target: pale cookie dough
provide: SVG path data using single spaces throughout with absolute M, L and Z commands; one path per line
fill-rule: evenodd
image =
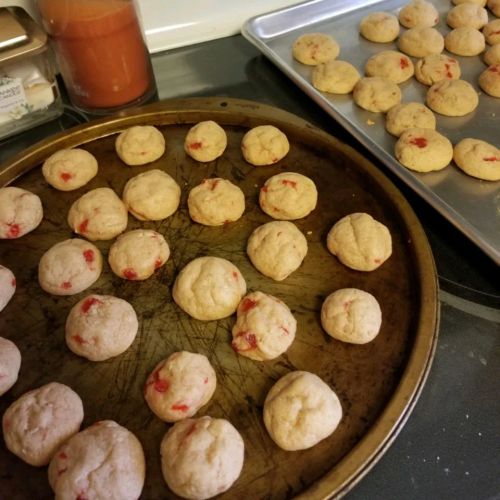
M 151 410 L 162 420 L 169 422 L 174 422 L 194 416 L 211 398 L 216 388 L 216 373 L 205 355 L 184 351 L 175 353 L 158 363 L 146 381 L 144 392 L 145 399 Z
M 122 234 L 112 245 L 109 250 L 108 261 L 113 272 L 120 277 L 129 280 L 138 281 L 148 279 L 158 269 L 166 263 L 170 255 L 170 249 L 163 235 L 153 230 L 137 229 Z
M 58 190 L 67 191 L 71 191 L 82 187 L 95 177 L 98 171 L 98 163 L 95 157 L 90 153 L 83 149 L 75 148 L 59 150 L 46 159 L 42 167 L 42 173 L 47 183 Z
M 244 459 L 244 443 L 242 437 L 229 421 L 206 416 L 198 419 L 189 419 L 178 422 L 166 433 L 161 443 L 160 453 L 163 476 L 169 488 L 176 494 L 184 498 L 198 500 L 207 499 L 227 491 L 238 478 L 242 470 Z
M 138 329 L 138 319 L 133 307 L 125 300 L 112 296 L 92 294 L 81 300 L 73 306 L 66 320 L 65 335 L 67 345 L 72 352 L 93 361 L 102 361 L 120 355 L 128 349 L 135 339 Z
M 483 90 L 488 94 L 494 97 L 500 97 L 500 64 L 496 64 L 491 66 L 480 74 L 478 81 L 481 88 Z
M 354 66 L 347 62 L 339 60 L 332 60 L 318 65 L 313 69 L 311 77 L 313 86 L 319 91 L 337 94 L 346 94 L 351 93 L 356 83 L 360 80 L 360 75 L 358 71 Z
M 8 449 L 28 464 L 35 466 L 47 465 L 58 448 L 69 438 L 78 432 L 84 416 L 82 400 L 71 388 L 63 384 L 52 382 L 26 393 L 9 406 L 2 417 L 2 426 L 5 443 Z
M 400 28 L 398 20 L 395 15 L 385 12 L 375 12 L 366 16 L 361 20 L 360 27 L 360 32 L 363 37 L 370 41 L 380 43 L 386 43 L 391 42 L 397 38 L 399 34 Z
M 302 450 L 310 448 L 329 436 L 335 431 L 342 417 L 342 407 L 336 394 L 322 379 L 313 373 L 302 371 L 293 371 L 282 377 L 274 384 L 265 399 L 263 413 L 264 423 L 268 432 L 275 443 L 281 448 L 288 451 Z
M 15 383 L 17 381 L 21 362 L 21 353 L 15 344 L 6 338 L 0 337 L 0 396 L 7 392 Z
M 469 82 L 462 80 L 443 80 L 436 83 L 429 88 L 426 97 L 426 103 L 429 108 L 438 113 L 447 116 L 463 116 L 475 110 L 479 102 L 478 94 Z
M 412 170 L 420 172 L 428 172 L 442 169 L 450 164 L 453 154 L 453 147 L 450 141 L 444 136 L 434 130 L 419 128 L 413 128 L 405 131 L 400 137 L 395 146 L 395 156 L 404 166 Z
M 439 14 L 435 6 L 431 3 L 424 0 L 413 0 L 402 8 L 399 13 L 399 20 L 402 25 L 407 28 L 422 27 L 432 27 L 439 23 Z
M 178 306 L 195 319 L 202 320 L 215 320 L 224 318 L 234 313 L 241 299 L 246 294 L 246 283 L 238 268 L 228 260 L 216 257 L 204 256 L 193 260 L 186 265 L 178 275 L 174 285 L 172 295 Z
M 81 239 L 68 239 L 53 246 L 42 255 L 38 268 L 38 277 L 41 288 L 47 292 L 56 295 L 73 295 L 81 292 L 96 282 L 102 272 L 102 256 L 98 248 L 89 242 Z
M 500 17 L 500 0 L 488 0 L 487 2 L 487 6 L 490 10 L 496 17 Z
M 454 148 L 453 159 L 456 165 L 462 170 L 470 176 L 489 181 L 496 181 L 500 180 L 500 150 L 493 145 L 479 139 L 467 138 L 457 143 Z
M 434 28 L 425 27 L 423 28 L 418 27 L 407 30 L 399 37 L 398 44 L 399 50 L 410 56 L 421 58 L 431 54 L 440 54 L 444 48 L 444 37 Z
M 178 208 L 180 202 L 181 190 L 176 181 L 167 173 L 161 170 L 154 169 L 142 173 L 128 180 L 124 188 L 123 195 L 123 202 L 130 213 L 136 218 L 141 221 L 152 220 L 162 220 L 173 214 Z
M 500 64 L 500 43 L 493 46 L 488 49 L 484 56 L 484 62 L 488 65 L 495 65 Z
M 207 226 L 218 226 L 238 220 L 243 214 L 245 209 L 245 197 L 243 192 L 240 188 L 229 181 L 221 178 L 210 178 L 202 181 L 202 183 L 192 189 L 189 194 L 187 203 L 190 217 L 194 221 Z
M 76 200 L 70 208 L 68 215 L 68 223 L 74 232 L 83 236 L 92 241 L 112 239 L 121 233 L 126 230 L 128 219 L 127 209 L 125 205 L 111 188 L 95 188 L 88 192 Z
M 468 27 L 460 27 L 453 30 L 446 35 L 445 40 L 445 48 L 450 52 L 457 55 L 466 56 L 474 56 L 479 54 L 485 50 L 485 38 L 481 32 L 476 29 Z
M 392 239 L 388 228 L 368 214 L 364 213 L 353 213 L 344 217 L 334 224 L 327 235 L 327 249 L 349 268 L 361 271 L 373 271 L 383 264 L 392 255 Z
M 225 151 L 227 144 L 227 137 L 223 128 L 212 120 L 200 122 L 192 127 L 187 134 L 184 143 L 185 152 L 194 159 L 200 162 L 210 162 L 221 156 Z
M 460 66 L 457 60 L 449 56 L 442 54 L 432 54 L 426 56 L 423 58 L 418 60 L 415 66 L 415 78 L 421 83 L 425 85 L 430 86 L 439 81 L 446 79 L 459 79 L 461 75 L 461 71 Z
M 381 77 L 365 77 L 358 82 L 354 88 L 353 93 L 354 102 L 363 109 L 374 112 L 386 112 L 394 106 L 400 103 L 402 94 L 400 88 L 394 83 Z
M 336 58 L 339 54 L 340 48 L 336 40 L 327 34 L 317 33 L 309 33 L 300 36 L 295 41 L 292 48 L 293 57 L 298 61 L 307 65 L 316 65 Z
M 500 44 L 500 19 L 497 19 L 490 22 L 484 26 L 483 30 L 483 34 L 486 40 L 489 45 L 493 45 Z
M 446 19 L 447 24 L 452 28 L 469 27 L 479 30 L 488 23 L 488 14 L 485 8 L 473 3 L 467 2 L 453 7 L 448 13 Z
M 48 470 L 48 479 L 57 500 L 89 499 L 138 500 L 143 488 L 145 477 L 145 459 L 143 450 L 140 442 L 130 431 L 111 420 L 100 421 L 71 437 L 56 453 L 51 460 Z
M 14 295 L 16 288 L 16 280 L 14 275 L 11 270 L 4 266 L 0 265 L 0 312 L 4 309 Z
M 295 220 L 305 217 L 311 213 L 316 207 L 318 195 L 316 187 L 312 180 L 304 175 L 292 172 L 284 172 L 268 178 L 261 190 L 260 189 L 259 203 L 262 210 L 275 219 L 282 220 Z
M 116 139 L 115 146 L 117 154 L 124 163 L 130 166 L 143 165 L 154 161 L 161 157 L 165 150 L 165 139 L 162 133 L 156 128 L 152 126 L 147 125 L 145 126 L 134 126 L 120 133 Z
M 255 166 L 271 165 L 277 162 L 283 158 L 288 154 L 290 147 L 289 142 L 285 134 L 275 127 L 271 125 L 256 126 L 250 130 L 244 135 L 241 145 L 242 154 L 247 162 Z
M 247 253 L 253 265 L 263 274 L 277 281 L 281 281 L 285 279 L 300 266 L 308 251 L 307 240 L 300 230 L 293 223 L 286 221 L 274 221 L 257 227 L 252 233 L 248 241 L 247 248 Z
M 376 53 L 367 60 L 365 67 L 365 74 L 368 76 L 372 76 L 384 78 L 396 84 L 402 83 L 412 77 L 414 73 L 414 66 L 412 61 L 405 55 L 397 51 L 388 50 Z
M 21 237 L 32 231 L 41 223 L 43 216 L 43 210 L 40 198 L 36 195 L 26 190 L 11 186 L 0 188 L 0 239 L 13 239 Z
M 397 105 L 390 109 L 386 117 L 386 130 L 394 136 L 398 137 L 406 130 L 410 128 L 423 128 L 436 129 L 436 119 L 432 111 L 422 104 L 417 102 L 410 102 Z
M 484 7 L 486 6 L 486 0 L 452 0 L 452 3 L 455 5 L 459 5 L 465 3 L 471 3 Z
M 355 344 L 364 344 L 373 340 L 378 334 L 380 330 L 382 319 L 382 315 L 379 303 L 374 296 L 367 292 L 353 288 L 344 288 L 336 291 L 329 295 L 323 303 L 321 311 L 321 323 L 323 328 L 331 337 L 344 342 Z

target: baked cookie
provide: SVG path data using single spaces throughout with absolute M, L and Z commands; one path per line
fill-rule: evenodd
M 7 392 L 15 383 L 17 381 L 21 362 L 21 353 L 15 344 L 7 338 L 0 337 L 0 396 Z
M 256 126 L 250 130 L 244 135 L 241 145 L 242 154 L 247 162 L 255 166 L 271 165 L 277 162 L 286 156 L 289 152 L 290 146 L 286 135 L 277 128 L 271 125 Z
M 500 64 L 500 44 L 496 44 L 488 49 L 484 56 L 484 61 L 488 66 Z
M 315 209 L 317 202 L 318 195 L 316 187 L 313 181 L 309 178 L 301 174 L 292 172 L 284 172 L 269 178 L 260 190 L 259 201 L 260 206 L 263 211 L 272 217 L 279 220 L 296 220 L 307 216 Z
M 7 408 L 2 419 L 3 436 L 8 449 L 28 464 L 35 466 L 47 465 L 58 448 L 69 438 L 78 432 L 84 416 L 82 400 L 71 388 L 63 384 L 52 382 L 24 394 Z
M 450 141 L 444 136 L 434 130 L 419 128 L 413 128 L 405 131 L 401 135 L 395 146 L 395 155 L 399 162 L 409 169 L 420 172 L 428 172 L 442 169 L 449 165 L 453 156 L 453 147 Z
M 329 61 L 338 57 L 340 51 L 340 47 L 334 38 L 329 35 L 321 33 L 308 33 L 298 37 L 295 41 L 292 47 L 292 53 L 294 58 L 302 64 L 311 65 L 315 65 Z
M 190 191 L 187 202 L 190 216 L 192 220 L 201 224 L 209 226 L 218 226 L 238 220 L 243 214 L 245 209 L 245 197 L 243 192 L 240 188 L 229 181 L 221 178 L 212 178 L 204 180 Z
M 365 77 L 358 82 L 354 88 L 353 93 L 354 102 L 363 109 L 373 112 L 386 112 L 394 106 L 400 103 L 401 99 L 401 90 L 395 83 L 380 77 Z
M 500 43 L 500 18 L 492 21 L 485 25 L 482 31 L 487 43 L 490 45 L 495 45 Z
M 102 272 L 102 256 L 98 248 L 89 242 L 81 239 L 68 239 L 53 246 L 42 255 L 38 268 L 38 277 L 41 288 L 47 292 L 56 295 L 73 295 L 81 292 L 96 282 Z
M 41 223 L 43 216 L 43 210 L 40 198 L 36 195 L 26 190 L 11 186 L 0 188 L 0 239 L 15 239 L 21 237 L 35 229 Z
M 145 399 L 151 410 L 162 420 L 169 422 L 174 422 L 191 417 L 211 399 L 216 387 L 216 373 L 205 355 L 182 351 L 174 353 L 164 360 L 158 363 L 147 379 L 144 390 Z
M 129 280 L 138 281 L 148 279 L 154 272 L 165 264 L 170 255 L 170 249 L 163 235 L 153 230 L 137 229 L 122 234 L 112 245 L 109 250 L 108 261 L 113 272 L 120 277 Z
M 459 5 L 465 3 L 472 3 L 480 6 L 481 7 L 485 7 L 486 5 L 486 0 L 452 0 L 452 3 L 455 5 Z
M 448 13 L 446 19 L 447 24 L 452 28 L 468 27 L 479 30 L 488 23 L 488 15 L 486 9 L 474 3 L 466 2 L 453 7 Z
M 127 301 L 113 296 L 92 294 L 81 300 L 73 306 L 66 320 L 65 332 L 66 342 L 70 350 L 76 354 L 92 361 L 102 361 L 120 355 L 128 349 L 135 339 L 138 329 L 138 323 L 137 316 L 133 308 Z
M 227 144 L 227 137 L 223 128 L 214 121 L 209 120 L 198 123 L 189 129 L 184 142 L 184 149 L 187 154 L 197 161 L 202 162 L 210 162 L 221 156 L 225 151 Z
M 398 45 L 399 50 L 410 56 L 421 58 L 431 54 L 440 54 L 444 48 L 444 38 L 435 28 L 425 27 L 419 27 L 406 30 L 399 38 L 397 46 Z
M 405 55 L 397 51 L 388 50 L 379 52 L 371 56 L 367 61 L 365 67 L 365 73 L 367 76 L 384 78 L 396 84 L 402 83 L 412 77 L 414 73 L 414 69 L 413 62 Z
M 294 340 L 296 331 L 296 320 L 285 303 L 273 296 L 257 291 L 246 295 L 240 303 L 237 310 L 237 320 L 232 330 L 233 341 L 232 346 L 235 352 L 254 360 L 261 361 L 273 359 L 286 352 Z
M 390 109 L 388 113 L 387 113 L 385 125 L 388 132 L 397 137 L 398 137 L 406 130 L 410 128 L 421 128 L 436 129 L 436 120 L 434 114 L 423 104 L 416 102 L 398 104 Z
M 487 6 L 490 10 L 496 17 L 500 17 L 500 0 L 488 0 L 487 2 Z
M 333 60 L 318 65 L 313 68 L 311 77 L 313 86 L 319 91 L 337 94 L 347 94 L 353 91 L 354 85 L 360 80 L 360 74 L 354 66 L 347 62 L 339 60 Z
M 386 43 L 391 42 L 398 37 L 400 29 L 399 23 L 397 17 L 387 12 L 375 12 L 366 16 L 361 20 L 360 27 L 360 32 L 363 37 L 370 41 L 380 43 Z
M 496 181 L 500 180 L 500 150 L 493 145 L 479 139 L 465 138 L 455 145 L 453 153 L 453 160 L 458 167 L 470 176 L 489 181 Z
M 115 148 L 118 155 L 123 162 L 129 166 L 142 165 L 153 162 L 161 157 L 165 150 L 165 139 L 162 133 L 158 129 L 153 126 L 146 125 L 144 126 L 133 126 L 120 133 L 116 139 L 115 144 Z
M 216 257 L 207 256 L 193 259 L 182 269 L 175 281 L 172 294 L 177 305 L 193 318 L 200 320 L 215 320 L 224 318 L 234 313 L 241 299 L 246 294 L 246 283 L 238 268 L 228 260 Z
M 445 36 L 445 49 L 452 53 L 463 56 L 474 56 L 479 54 L 485 50 L 485 38 L 481 32 L 476 29 L 468 27 L 455 28 Z
M 91 426 L 71 437 L 66 443 L 62 445 L 53 457 L 48 468 L 48 479 L 57 499 L 104 499 L 137 500 L 141 494 L 145 478 L 145 459 L 143 450 L 139 441 L 130 431 L 111 420 L 97 421 Z
M 247 253 L 253 265 L 263 274 L 277 281 L 281 281 L 285 279 L 300 266 L 307 253 L 307 240 L 300 230 L 292 223 L 287 221 L 273 221 L 257 227 L 252 233 L 248 241 L 247 248 Z
M 424 27 L 432 27 L 439 23 L 439 14 L 435 6 L 431 3 L 424 0 L 413 0 L 404 6 L 399 13 L 399 21 L 405 28 Z
M 266 428 L 270 436 L 279 447 L 288 451 L 302 450 L 310 448 L 329 436 L 335 431 L 342 417 L 342 407 L 336 394 L 321 378 L 312 373 L 304 371 L 292 371 L 278 380 L 268 393 L 264 403 L 263 415 Z
M 392 255 L 392 239 L 388 228 L 368 214 L 364 213 L 352 213 L 342 218 L 332 226 L 327 236 L 327 249 L 349 268 L 361 271 L 373 271 L 383 264 Z
M 436 83 L 429 88 L 426 97 L 426 103 L 433 111 L 446 116 L 463 116 L 473 111 L 478 105 L 479 101 L 477 93 L 470 83 L 459 79 L 457 80 L 443 80 Z
M 382 319 L 382 313 L 378 302 L 374 296 L 367 292 L 353 288 L 345 288 L 336 291 L 329 295 L 323 303 L 321 311 L 321 323 L 323 328 L 331 337 L 344 342 L 355 344 L 364 344 L 373 340 L 378 334 L 380 330 Z
M 207 499 L 227 491 L 240 475 L 244 460 L 244 442 L 239 433 L 230 422 L 224 419 L 217 419 L 206 416 L 198 419 L 189 419 L 178 422 L 171 427 L 162 440 L 160 449 L 162 470 L 163 476 L 168 486 L 175 494 L 188 499 Z
M 487 69 L 480 74 L 478 81 L 481 88 L 483 90 L 488 94 L 494 97 L 500 97 L 500 64 L 496 64 L 488 67 Z
M 14 275 L 11 270 L 4 266 L 0 265 L 0 312 L 4 309 L 13 296 L 15 292 L 16 288 L 16 280 Z
M 430 54 L 418 60 L 415 66 L 415 78 L 421 83 L 425 85 L 430 86 L 439 81 L 446 79 L 459 79 L 461 74 L 460 66 L 457 60 L 449 56 L 442 54 Z
M 98 163 L 95 157 L 87 151 L 79 148 L 59 150 L 46 159 L 42 166 L 42 173 L 47 183 L 58 190 L 67 191 L 71 191 L 82 187 L 95 177 L 98 171 Z
M 142 173 L 128 180 L 124 188 L 123 195 L 123 202 L 130 213 L 136 218 L 141 221 L 152 220 L 162 220 L 173 214 L 178 208 L 180 202 L 181 190 L 176 181 L 167 173 L 161 170 L 154 169 Z

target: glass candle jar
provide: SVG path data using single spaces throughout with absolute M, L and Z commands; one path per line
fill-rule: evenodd
M 150 60 L 133 0 L 36 0 L 44 28 L 51 38 L 56 54 L 62 76 L 72 103 L 78 108 L 87 112 L 103 114 L 128 106 L 142 103 L 154 94 L 156 89 Z

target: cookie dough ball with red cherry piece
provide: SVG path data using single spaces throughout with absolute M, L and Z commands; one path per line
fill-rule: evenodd
M 500 0 L 488 0 L 487 2 L 487 6 L 490 10 L 496 17 L 500 17 Z
M 269 125 L 263 125 L 252 128 L 244 136 L 241 144 L 242 154 L 247 162 L 255 166 L 263 166 L 275 164 L 282 159 L 288 154 L 290 147 L 288 140 L 285 134 L 276 127 Z
M 11 186 L 0 188 L 0 239 L 14 239 L 19 238 L 32 231 L 40 224 L 43 218 L 43 210 L 41 201 L 39 197 L 27 190 Z
M 144 165 L 152 162 L 160 158 L 165 151 L 165 139 L 160 130 L 153 126 L 145 125 L 143 126 L 134 126 L 120 133 L 115 142 L 115 148 L 118 155 L 123 162 L 130 166 Z
M 197 161 L 202 162 L 210 162 L 220 157 L 224 152 L 227 146 L 227 136 L 223 128 L 213 120 L 200 122 L 192 127 L 187 134 L 184 143 L 184 149 L 187 154 Z
M 335 39 L 329 35 L 321 33 L 307 33 L 297 38 L 294 43 L 292 49 L 293 57 L 302 64 L 311 65 L 315 65 L 329 61 L 336 58 L 339 54 L 340 48 Z
M 442 54 L 430 54 L 418 60 L 415 66 L 415 77 L 422 84 L 430 86 L 439 81 L 446 79 L 456 79 L 460 78 L 461 72 L 460 66 L 457 60 L 449 56 Z
M 432 85 L 429 89 L 426 96 L 426 103 L 430 109 L 440 114 L 447 116 L 463 116 L 474 111 L 477 107 L 479 103 L 478 94 L 472 85 L 468 82 L 464 80 L 456 79 L 458 80 L 442 80 Z
M 491 96 L 496 97 L 500 97 L 500 64 L 496 64 L 491 66 L 480 74 L 478 82 L 481 89 Z
M 486 40 L 489 45 L 495 45 L 500 43 L 500 19 L 497 19 L 490 22 L 484 26 L 483 30 L 483 34 Z
M 378 43 L 388 43 L 393 41 L 398 37 L 400 29 L 398 19 L 393 15 L 387 12 L 375 12 L 366 16 L 361 20 L 360 27 L 360 32 L 363 37 L 370 41 Z
M 370 57 L 366 63 L 365 68 L 365 72 L 367 76 L 384 78 L 394 83 L 398 84 L 402 83 L 412 77 L 414 73 L 414 65 L 410 58 L 398 51 L 387 50 L 379 52 Z
M 486 9 L 476 4 L 467 1 L 466 3 L 460 4 L 452 8 L 448 13 L 446 19 L 447 24 L 452 28 L 468 27 L 479 30 L 483 28 L 488 22 L 488 15 Z
M 493 145 L 479 139 L 465 138 L 455 145 L 453 157 L 455 164 L 462 170 L 470 176 L 489 181 L 496 181 L 500 180 L 500 150 Z
M 14 275 L 11 270 L 4 266 L 0 265 L 0 312 L 4 309 L 14 295 L 16 288 L 16 280 Z
M 413 0 L 404 6 L 399 13 L 399 20 L 402 25 L 407 28 L 422 27 L 432 27 L 439 23 L 439 14 L 435 6 L 431 3 L 425 0 Z
M 0 337 L 0 396 L 7 392 L 15 383 L 17 381 L 21 363 L 21 353 L 15 344 L 7 338 Z

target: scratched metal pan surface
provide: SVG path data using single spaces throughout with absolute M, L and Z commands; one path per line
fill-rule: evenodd
M 158 361 L 181 349 L 206 354 L 217 372 L 216 395 L 198 414 L 228 418 L 242 434 L 246 446 L 243 474 L 222 498 L 258 498 L 281 499 L 302 495 L 315 499 L 340 496 L 351 488 L 372 466 L 395 437 L 415 403 L 427 375 L 434 352 L 438 323 L 437 285 L 433 258 L 424 233 L 411 208 L 390 181 L 359 153 L 292 114 L 265 105 L 233 99 L 201 98 L 163 102 L 126 114 L 86 124 L 42 141 L 0 168 L 0 186 L 10 184 L 31 190 L 42 198 L 45 219 L 35 231 L 19 239 L 0 241 L 1 263 L 14 270 L 18 285 L 16 295 L 0 315 L 0 334 L 15 341 L 24 356 L 18 383 L 0 399 L 0 415 L 22 393 L 54 380 L 70 385 L 83 399 L 85 411 L 84 427 L 103 419 L 114 419 L 136 434 L 146 449 L 147 475 L 142 498 L 149 500 L 174 498 L 161 477 L 159 444 L 169 426 L 154 416 L 142 398 L 145 380 Z M 42 254 L 55 243 L 73 236 L 65 218 L 72 202 L 92 188 L 109 186 L 120 195 L 128 178 L 155 167 L 170 173 L 183 188 L 180 209 L 172 216 L 161 222 L 140 222 L 129 215 L 128 229 L 153 228 L 164 235 L 172 251 L 169 261 L 148 280 L 133 283 L 114 276 L 106 262 L 100 279 L 86 292 L 64 298 L 43 293 L 37 282 L 37 265 Z M 220 321 L 202 322 L 189 317 L 171 300 L 172 285 L 179 270 L 193 258 L 205 255 L 219 256 L 230 260 L 240 268 L 249 289 L 265 291 L 286 301 L 298 321 L 297 337 L 287 353 L 270 362 L 255 362 L 233 353 L 230 344 L 234 316 Z M 253 268 L 245 252 L 247 238 L 256 227 L 271 220 L 258 206 L 258 191 L 268 177 L 282 171 L 297 171 L 312 178 L 320 190 L 317 210 L 296 223 L 308 239 L 309 251 L 301 267 L 283 282 L 274 282 Z M 263 426 L 262 407 L 267 392 L 279 377 L 295 369 L 313 371 L 337 391 L 345 414 L 336 432 L 309 451 L 285 452 L 274 444 Z M 87 293 L 113 294 L 129 301 L 137 312 L 140 323 L 139 334 L 128 352 L 106 362 L 90 362 L 71 353 L 64 343 L 65 320 L 71 307 Z M 325 237 L 332 224 L 346 214 L 366 211 L 389 227 L 393 240 L 393 256 L 376 271 L 367 273 L 346 269 L 326 250 Z M 383 319 L 380 335 L 368 345 L 348 345 L 329 338 L 320 327 L 320 307 L 326 295 L 342 287 L 356 287 L 372 292 L 381 304 Z M 241 220 L 215 229 L 191 222 L 185 205 L 189 189 L 211 175 L 227 178 L 244 190 L 247 208 Z M 99 160 L 99 173 L 88 185 L 73 192 L 56 191 L 46 184 L 39 169 L 42 161 L 58 149 L 80 146 L 89 151 Z M 51 498 L 46 469 L 29 467 L 7 451 L 2 443 L 0 447 L 0 496 L 11 500 Z M 116 133 L 138 123 L 158 126 L 166 138 L 167 150 L 159 160 L 142 167 L 126 167 L 113 150 Z M 285 131 L 291 143 L 290 153 L 275 166 L 254 168 L 243 160 L 240 148 L 241 138 L 250 127 L 270 123 Z M 207 164 L 196 163 L 184 153 L 183 142 L 189 126 L 206 119 L 216 120 L 228 133 L 228 147 L 221 159 Z M 110 242 L 96 242 L 106 260 Z
M 467 176 L 453 164 L 441 171 L 425 174 L 413 172 L 403 167 L 394 157 L 395 138 L 385 131 L 385 114 L 367 112 L 355 105 L 350 95 L 336 95 L 319 92 L 311 84 L 311 68 L 292 59 L 291 48 L 294 40 L 305 32 L 321 32 L 333 35 L 341 47 L 339 59 L 352 63 L 362 75 L 366 61 L 372 55 L 383 50 L 398 50 L 395 43 L 373 43 L 363 38 L 359 33 L 359 23 L 363 16 L 375 11 L 387 11 L 396 14 L 408 0 L 314 0 L 250 19 L 243 28 L 242 34 L 255 45 L 308 95 L 372 152 L 390 169 L 437 210 L 495 261 L 500 265 L 500 182 L 483 181 Z M 481 92 L 478 109 L 463 117 L 447 117 L 436 114 L 438 131 L 444 134 L 454 144 L 464 138 L 471 137 L 481 139 L 500 147 L 500 100 Z M 462 71 L 461 78 L 470 82 L 479 93 L 478 75 L 488 67 L 482 62 L 482 56 L 463 57 L 452 55 L 459 61 Z M 412 78 L 400 86 L 403 95 L 402 102 L 418 101 L 425 102 L 426 86 Z M 431 0 L 440 13 L 440 21 L 436 28 L 445 36 L 450 30 L 445 21 L 447 11 L 454 5 L 448 0 Z M 490 12 L 490 19 L 495 19 Z

